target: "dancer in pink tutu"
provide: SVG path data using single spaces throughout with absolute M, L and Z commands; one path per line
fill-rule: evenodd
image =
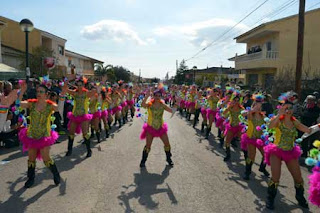
M 203 92 L 202 90 L 198 90 L 195 99 L 196 104 L 195 105 L 195 115 L 193 123 L 193 127 L 194 129 L 196 125 L 199 120 L 199 118 L 201 111 L 202 106 L 203 108 L 204 102 L 204 97 L 202 96 Z
M 207 98 L 208 106 L 206 116 L 207 114 L 207 120 L 209 121 L 209 125 L 207 127 L 206 134 L 206 138 L 207 140 L 211 131 L 212 125 L 212 124 L 216 116 L 217 110 L 217 104 L 219 100 L 218 91 L 216 88 L 213 89 L 209 91 L 209 96 Z
M 40 160 L 43 159 L 44 163 L 49 169 L 53 174 L 54 183 L 57 185 L 60 183 L 60 176 L 57 168 L 55 162 L 51 159 L 50 154 L 50 146 L 55 143 L 59 136 L 57 132 L 51 130 L 51 116 L 54 111 L 58 111 L 58 106 L 53 102 L 47 99 L 48 88 L 44 85 L 40 85 L 37 89 L 37 99 L 30 99 L 26 101 L 21 101 L 21 107 L 25 108 L 30 110 L 30 123 L 28 127 L 20 130 L 19 135 L 19 139 L 23 145 L 23 151 L 28 151 L 28 170 L 27 175 L 28 179 L 25 183 L 24 188 L 30 188 L 34 183 L 35 177 L 36 157 Z
M 190 121 L 191 117 L 191 115 L 195 113 L 195 106 L 196 102 L 195 97 L 196 97 L 197 89 L 195 85 L 193 85 L 190 90 L 187 96 L 187 101 L 186 105 L 187 109 L 187 120 Z
M 109 138 L 109 134 L 110 126 L 113 120 L 111 109 L 110 110 L 110 105 L 112 102 L 111 98 L 108 96 L 106 88 L 102 88 L 101 95 L 101 103 L 102 101 L 101 108 L 102 111 L 101 116 L 101 120 L 102 120 L 104 125 L 105 133 L 106 138 Z
M 304 186 L 298 159 L 301 155 L 301 151 L 300 147 L 295 145 L 296 138 L 297 134 L 297 129 L 301 131 L 306 133 L 310 133 L 311 129 L 305 126 L 293 117 L 293 109 L 292 96 L 290 92 L 281 95 L 279 99 L 281 104 L 282 104 L 277 116 L 272 119 L 269 125 L 269 129 L 274 129 L 276 133 L 275 134 L 273 143 L 269 143 L 268 145 L 264 147 L 265 156 L 265 160 L 267 164 L 271 166 L 271 170 L 272 176 L 270 181 L 268 185 L 267 208 L 272 210 L 274 207 L 274 200 L 276 196 L 280 178 L 281 174 L 281 165 L 282 161 L 284 161 L 294 180 L 296 192 L 296 199 L 301 207 L 308 208 L 307 202 L 304 196 Z
M 146 96 L 142 102 L 142 107 L 146 108 L 148 112 L 148 118 L 147 122 L 143 125 L 143 129 L 139 139 L 143 140 L 146 139 L 146 144 L 143 150 L 142 159 L 140 163 L 140 167 L 145 167 L 145 163 L 148 157 L 148 155 L 151 149 L 152 142 L 155 137 L 160 137 L 164 144 L 164 148 L 166 155 L 166 160 L 169 165 L 173 167 L 173 163 L 171 157 L 172 156 L 171 152 L 171 148 L 167 134 L 168 128 L 167 124 L 163 120 L 163 115 L 164 111 L 173 112 L 172 109 L 167 106 L 161 98 L 162 92 L 161 90 L 157 90 L 153 92 L 154 98 L 147 103 L 148 98 L 151 96 L 151 92 Z
M 93 131 L 93 128 L 96 134 L 98 144 L 99 143 L 101 142 L 100 137 L 101 136 L 100 131 L 99 124 L 101 119 L 102 113 L 100 109 L 98 109 L 99 104 L 99 100 L 100 98 L 98 93 L 95 94 L 95 95 L 90 98 L 90 102 L 89 107 L 90 114 L 92 114 L 91 127 Z M 92 130 L 91 133 L 91 137 L 92 139 L 93 132 Z
M 202 134 L 204 131 L 204 127 L 207 127 L 207 108 L 209 107 L 207 103 L 206 91 L 202 91 L 201 98 L 203 99 L 199 101 L 201 101 L 201 106 L 200 110 L 201 114 L 203 120 L 201 126 L 201 130 L 200 130 Z
M 87 78 L 80 78 L 76 80 L 76 84 L 77 90 L 72 90 L 68 89 L 68 93 L 73 97 L 74 104 L 73 111 L 68 113 L 69 122 L 68 125 L 69 133 L 68 148 L 66 156 L 70 156 L 72 153 L 73 145 L 74 141 L 75 133 L 79 134 L 81 131 L 84 139 L 87 150 L 87 157 L 91 157 L 92 153 L 90 146 L 91 141 L 90 143 L 89 125 L 91 118 L 92 120 L 93 115 L 88 113 L 88 107 L 89 99 L 93 97 L 96 93 L 96 89 L 89 91 L 83 87 L 87 82 Z
M 255 94 L 253 97 L 254 102 L 253 103 L 251 109 L 247 114 L 248 122 L 248 127 L 246 133 L 242 134 L 241 139 L 241 149 L 248 153 L 245 156 L 246 164 L 244 178 L 245 180 L 249 180 L 252 169 L 252 166 L 254 162 L 257 148 L 264 157 L 263 149 L 265 142 L 261 139 L 262 133 L 261 126 L 266 124 L 264 120 L 265 116 L 261 111 L 261 107 L 264 100 L 264 96 L 260 94 Z M 267 177 L 270 175 L 266 169 L 266 165 L 263 157 L 262 159 L 259 170 L 261 172 Z
M 232 139 L 236 137 L 240 137 L 243 126 L 238 123 L 240 123 L 239 116 L 240 114 L 241 116 L 241 111 L 244 109 L 240 103 L 240 93 L 236 91 L 235 91 L 232 98 L 230 104 L 229 102 L 227 109 L 222 113 L 228 118 L 228 122 L 225 122 L 225 129 L 224 133 L 225 137 L 226 157 L 225 156 L 224 161 L 229 161 L 231 157 L 230 142 L 231 144 Z
M 133 118 L 135 113 L 134 100 L 134 98 L 135 94 L 133 90 L 133 86 L 131 84 L 128 89 L 127 98 L 128 111 L 130 109 L 131 118 Z
M 112 108 L 112 115 L 114 115 L 115 119 L 114 117 L 115 122 L 114 124 L 115 126 L 118 121 L 119 123 L 119 127 L 120 129 L 122 125 L 121 120 L 122 107 L 121 104 L 122 96 L 120 90 L 121 92 L 121 90 L 118 85 L 114 85 L 113 89 L 111 90 Z

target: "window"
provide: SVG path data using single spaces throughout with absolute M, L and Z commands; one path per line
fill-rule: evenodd
M 270 41 L 266 43 L 267 51 L 271 51 L 272 49 L 272 42 Z
M 59 45 L 58 48 L 59 53 L 60 55 L 64 55 L 64 47 Z
M 68 67 L 71 67 L 72 63 L 72 62 L 69 58 L 68 63 Z

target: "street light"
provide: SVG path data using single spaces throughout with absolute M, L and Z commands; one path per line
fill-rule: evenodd
M 192 69 L 193 71 L 193 83 L 195 86 L 195 73 L 197 69 L 196 65 L 195 67 L 194 65 Z
M 28 19 L 24 19 L 20 21 L 20 24 L 19 24 L 22 31 L 25 32 L 26 51 L 26 80 L 28 83 L 30 76 L 29 59 L 28 46 L 28 33 L 30 33 L 33 29 L 34 27 L 32 22 Z

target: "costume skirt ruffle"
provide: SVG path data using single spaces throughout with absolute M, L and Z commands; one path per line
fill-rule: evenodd
M 23 145 L 23 152 L 27 151 L 30 149 L 37 149 L 37 159 L 41 160 L 42 158 L 40 151 L 42 149 L 49 146 L 53 145 L 55 142 L 59 137 L 58 133 L 52 130 L 51 133 L 51 135 L 47 137 L 43 137 L 39 139 L 35 139 L 28 137 L 27 132 L 28 128 L 24 128 L 20 130 L 18 134 L 19 139 Z
M 103 110 L 101 114 L 101 118 L 108 119 L 109 112 L 107 111 L 109 110 Z
M 114 107 L 112 110 L 112 113 L 113 115 L 117 113 L 117 112 L 121 112 L 122 108 L 122 106 L 116 106 L 118 107 Z
M 320 207 L 320 167 L 316 166 L 315 166 L 312 171 L 314 172 L 308 177 L 309 179 L 309 189 L 308 191 L 309 195 L 308 200 L 313 204 L 319 207 Z
M 79 116 L 75 116 L 71 113 L 73 112 L 68 112 L 67 116 L 69 120 L 68 127 L 69 131 L 70 129 L 71 122 L 72 122 L 76 123 L 77 127 L 76 125 L 76 131 L 74 131 L 78 134 L 82 133 L 81 132 L 81 123 L 87 121 L 92 120 L 93 115 L 91 114 L 86 114 Z
M 250 144 L 258 148 L 259 149 L 264 147 L 265 145 L 264 141 L 261 139 L 249 138 L 247 134 L 248 133 L 244 133 L 243 135 L 242 133 L 241 140 L 241 149 L 243 150 L 247 150 L 248 145 Z
M 142 131 L 140 135 L 140 139 L 143 140 L 146 138 L 147 134 L 148 133 L 154 137 L 160 137 L 165 134 L 167 133 L 168 129 L 168 125 L 165 123 L 163 124 L 161 128 L 157 130 L 158 129 L 155 129 L 151 126 L 146 123 L 143 126 Z
M 98 111 L 94 113 L 92 119 L 94 119 L 99 118 L 100 120 L 102 113 L 99 109 Z
M 134 106 L 134 100 L 133 99 L 131 100 L 127 100 L 127 105 L 131 107 Z
M 216 117 L 217 111 L 216 110 L 208 109 L 207 110 L 207 119 L 209 120 L 212 115 L 213 121 Z
M 266 164 L 270 165 L 270 159 L 271 155 L 275 155 L 282 160 L 286 162 L 288 162 L 294 159 L 298 159 L 299 158 L 301 154 L 301 150 L 299 146 L 295 146 L 292 150 L 288 151 L 285 151 L 279 148 L 274 144 L 272 143 L 270 143 L 264 147 L 264 151 L 265 161 Z
M 238 134 L 238 133 L 242 131 L 243 127 L 242 125 L 232 126 L 231 126 L 229 122 L 223 122 L 225 126 L 224 135 L 228 135 L 226 134 L 230 131 L 232 132 L 234 136 Z

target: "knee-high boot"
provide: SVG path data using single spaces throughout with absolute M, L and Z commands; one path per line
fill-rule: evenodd
M 94 132 L 95 132 L 93 127 L 91 127 L 91 138 L 94 138 Z
M 26 188 L 30 188 L 34 183 L 35 175 L 35 170 L 36 162 L 34 161 L 28 161 L 28 168 L 27 175 L 28 179 L 25 183 L 24 187 Z
M 145 146 L 143 150 L 142 157 L 140 164 L 141 169 L 142 168 L 145 167 L 145 162 L 147 161 L 148 155 L 151 149 L 150 149 Z
M 86 156 L 87 158 L 92 156 L 91 143 L 90 139 L 90 135 L 88 134 L 85 136 L 84 137 L 85 143 L 87 151 L 87 155 Z
M 250 177 L 252 169 L 253 161 L 249 158 L 246 159 L 245 173 L 243 179 L 248 180 L 250 179 Z
M 52 172 L 55 185 L 59 185 L 60 183 L 60 175 L 56 166 L 55 162 L 51 159 L 51 160 L 44 162 L 45 166 Z
M 272 210 L 273 208 L 274 210 L 274 200 L 276 196 L 277 192 L 278 183 L 276 183 L 271 180 L 270 181 L 268 184 L 268 188 L 267 191 L 268 193 L 266 205 L 267 208 Z
M 231 157 L 231 153 L 230 146 L 227 146 L 226 149 L 226 155 L 224 159 L 224 161 L 229 161 Z
M 266 169 L 266 164 L 264 163 L 264 159 L 263 157 L 260 164 L 259 171 L 262 172 L 265 176 L 269 177 L 270 175 L 268 171 Z
M 295 187 L 296 193 L 295 197 L 297 200 L 300 206 L 304 208 L 309 208 L 308 205 L 308 204 L 304 196 L 304 189 L 303 182 L 298 184 L 296 182 Z
M 206 133 L 205 139 L 206 138 L 207 140 L 211 131 L 212 126 L 211 128 L 211 126 L 207 126 Z
M 66 156 L 70 156 L 72 153 L 74 139 L 74 135 L 69 135 L 68 140 L 68 146 Z
M 165 146 L 164 148 L 166 155 L 166 160 L 169 165 L 169 166 L 173 166 L 174 165 L 171 158 L 172 157 L 171 150 L 170 144 L 169 146 Z
M 101 133 L 100 135 L 100 130 L 98 131 L 96 131 L 97 142 L 100 143 L 101 142 L 100 137 Z
M 204 131 L 204 127 L 206 126 L 206 123 L 202 122 L 201 127 L 201 133 L 205 132 Z

